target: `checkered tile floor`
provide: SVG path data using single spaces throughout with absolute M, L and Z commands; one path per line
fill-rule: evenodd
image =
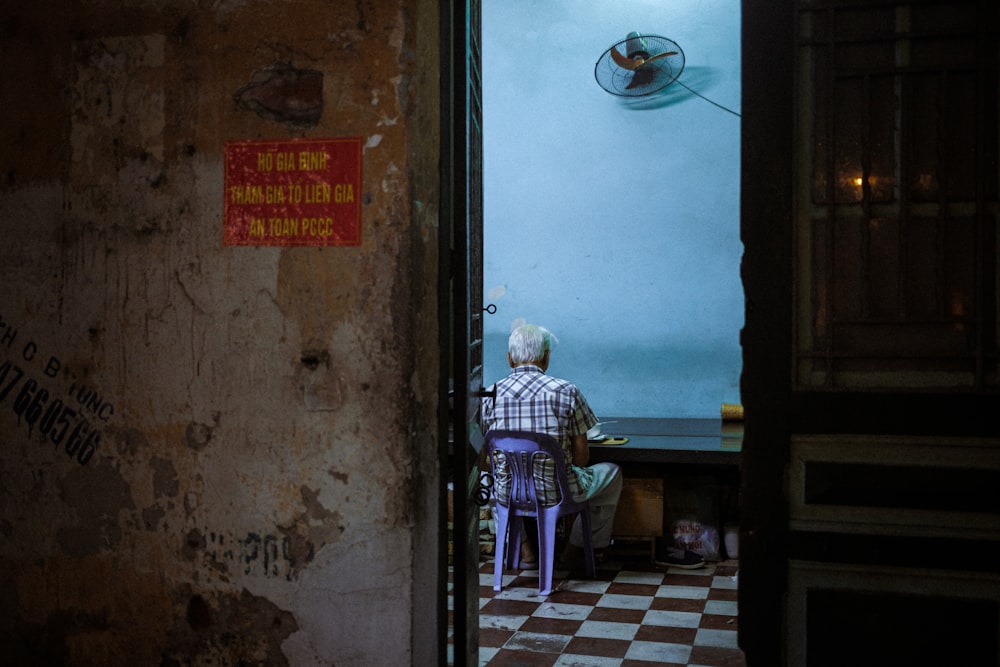
M 582 572 L 557 570 L 554 578 L 560 583 L 550 596 L 538 597 L 537 571 L 507 571 L 501 592 L 493 592 L 493 563 L 491 559 L 480 566 L 480 664 L 491 667 L 516 666 L 599 667 L 682 666 L 697 667 L 746 667 L 742 653 L 737 647 L 737 561 L 710 563 L 703 569 L 687 570 L 659 567 L 649 562 L 649 558 L 617 557 L 611 552 L 599 566 L 596 580 L 588 580 Z

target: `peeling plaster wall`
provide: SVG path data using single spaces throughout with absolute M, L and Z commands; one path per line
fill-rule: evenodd
M 439 484 L 435 417 L 437 409 L 437 4 L 426 0 L 332 3 L 326 1 L 116 2 L 27 3 L 0 9 L 0 67 L 4 73 L 0 134 L 0 495 L 0 663 L 23 665 L 425 665 L 436 657 L 437 580 Z M 353 248 L 223 248 L 223 143 L 228 140 L 348 137 L 363 136 L 362 246 Z

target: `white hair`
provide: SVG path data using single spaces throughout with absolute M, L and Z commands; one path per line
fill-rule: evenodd
M 543 327 L 531 324 L 525 324 L 515 328 L 510 334 L 508 342 L 508 353 L 513 364 L 523 364 L 541 361 L 546 352 L 550 350 L 553 344 L 558 342 L 554 335 Z

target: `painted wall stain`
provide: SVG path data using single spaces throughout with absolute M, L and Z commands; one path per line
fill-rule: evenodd
M 300 69 L 286 63 L 279 63 L 254 72 L 248 84 L 235 93 L 234 98 L 239 108 L 252 111 L 263 118 L 301 129 L 313 127 L 320 121 L 323 109 L 323 73 L 315 70 Z
M 143 432 L 134 428 L 123 427 L 119 428 L 108 429 L 107 433 L 109 437 L 114 443 L 118 457 L 130 460 L 136 457 L 148 447 L 149 443 L 147 438 Z
M 170 646 L 163 652 L 160 667 L 186 667 L 192 665 L 201 665 L 279 667 L 287 666 L 289 662 L 280 647 L 288 636 L 298 630 L 298 624 L 292 614 L 262 597 L 253 595 L 245 589 L 239 592 L 222 594 L 210 591 L 190 590 L 184 601 L 183 611 L 175 621 Z
M 164 497 L 173 498 L 177 496 L 179 491 L 179 487 L 178 476 L 173 461 L 158 457 L 153 457 L 150 461 L 150 466 L 153 470 L 153 487 L 154 493 L 157 498 Z
M 192 422 L 186 427 L 184 441 L 187 446 L 197 451 L 205 449 L 211 440 L 214 426 L 202 423 Z
M 73 510 L 70 514 L 72 524 L 59 526 L 56 530 L 56 539 L 64 553 L 72 557 L 81 558 L 116 548 L 122 539 L 122 529 L 119 523 L 119 512 L 135 509 L 128 484 L 118 470 L 107 465 L 88 469 L 78 468 L 72 469 L 58 481 L 59 495 L 64 504 Z
M 166 515 L 166 511 L 158 505 L 153 505 L 142 510 L 142 524 L 147 531 L 156 531 L 159 527 Z

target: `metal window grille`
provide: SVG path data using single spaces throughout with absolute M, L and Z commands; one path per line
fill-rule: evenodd
M 982 390 L 997 387 L 997 345 L 998 81 L 998 11 L 993 1 L 941 2 L 802 1 L 797 4 L 797 78 L 796 287 L 796 385 L 802 389 L 890 388 Z

